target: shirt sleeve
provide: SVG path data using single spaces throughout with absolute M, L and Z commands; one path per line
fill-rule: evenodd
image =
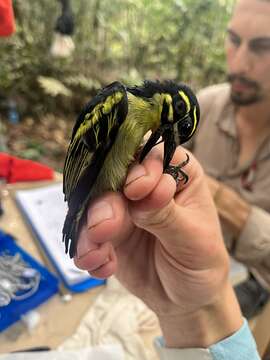
M 232 335 L 211 346 L 207 349 L 199 348 L 181 349 L 165 348 L 163 338 L 157 338 L 155 341 L 155 346 L 159 355 L 160 360 L 237 360 L 260 360 L 255 341 L 252 335 L 247 322 L 244 318 L 244 323 L 240 329 Z
M 270 280 L 270 265 L 269 258 L 270 236 L 270 214 L 266 211 L 256 206 L 252 206 L 251 212 L 236 244 L 233 255 L 237 260 L 247 265 L 254 275 L 260 278 L 265 288 L 270 290 L 269 288 Z

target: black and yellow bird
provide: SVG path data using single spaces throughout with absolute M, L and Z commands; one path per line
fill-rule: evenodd
M 158 144 L 160 137 L 164 144 L 164 159 L 163 164 L 164 172 L 170 173 L 175 179 L 179 181 L 179 173 L 185 182 L 189 179 L 182 169 L 187 163 L 189 158 L 177 166 L 171 166 L 170 162 L 177 146 L 189 140 L 196 130 L 199 120 L 200 113 L 197 99 L 189 87 L 183 84 L 178 85 L 170 81 L 159 82 L 145 81 L 142 86 L 126 87 L 119 82 L 115 82 L 102 89 L 86 106 L 77 119 L 72 134 L 66 157 L 63 174 L 64 178 L 63 189 L 68 206 L 68 210 L 63 229 L 63 239 L 65 243 L 66 250 L 72 258 L 76 253 L 76 242 L 80 228 L 85 218 L 86 211 L 90 201 L 106 191 L 120 191 L 125 181 L 129 166 L 134 160 L 146 134 L 150 129 L 152 134 L 140 151 L 139 161 L 143 160 L 154 145 Z

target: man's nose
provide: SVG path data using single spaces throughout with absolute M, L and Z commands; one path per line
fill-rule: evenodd
M 247 44 L 243 43 L 237 49 L 234 56 L 232 63 L 232 71 L 235 73 L 242 74 L 246 74 L 252 69 L 253 63 L 253 57 Z

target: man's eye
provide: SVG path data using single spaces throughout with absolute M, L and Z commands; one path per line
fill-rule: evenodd
M 240 38 L 236 37 L 235 35 L 229 34 L 228 37 L 229 41 L 234 45 L 238 47 L 239 45 L 240 47 L 241 42 Z
M 261 39 L 263 40 L 258 40 L 250 41 L 249 46 L 250 50 L 255 53 L 259 53 L 270 52 L 270 39 Z
M 237 34 L 232 31 L 233 30 L 228 29 L 227 33 L 227 37 L 228 39 L 234 46 L 239 47 L 241 43 L 241 39 Z

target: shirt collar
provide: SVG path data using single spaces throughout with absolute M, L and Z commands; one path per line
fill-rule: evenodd
M 220 116 L 218 116 L 216 121 L 217 125 L 221 131 L 225 132 L 225 133 L 234 138 L 237 138 L 237 132 L 235 118 L 235 107 L 231 101 L 230 96 L 230 89 L 227 90 L 229 90 L 225 100 L 224 105 L 221 111 Z
M 223 132 L 237 141 L 238 141 L 237 131 L 235 117 L 236 106 L 232 102 L 230 96 L 230 85 L 229 87 L 219 116 L 217 116 L 215 121 L 219 129 Z M 263 143 L 255 156 L 260 160 L 270 157 L 270 137 L 268 137 Z
M 263 144 L 262 147 L 260 159 L 269 158 L 270 156 L 270 137 L 268 137 Z

